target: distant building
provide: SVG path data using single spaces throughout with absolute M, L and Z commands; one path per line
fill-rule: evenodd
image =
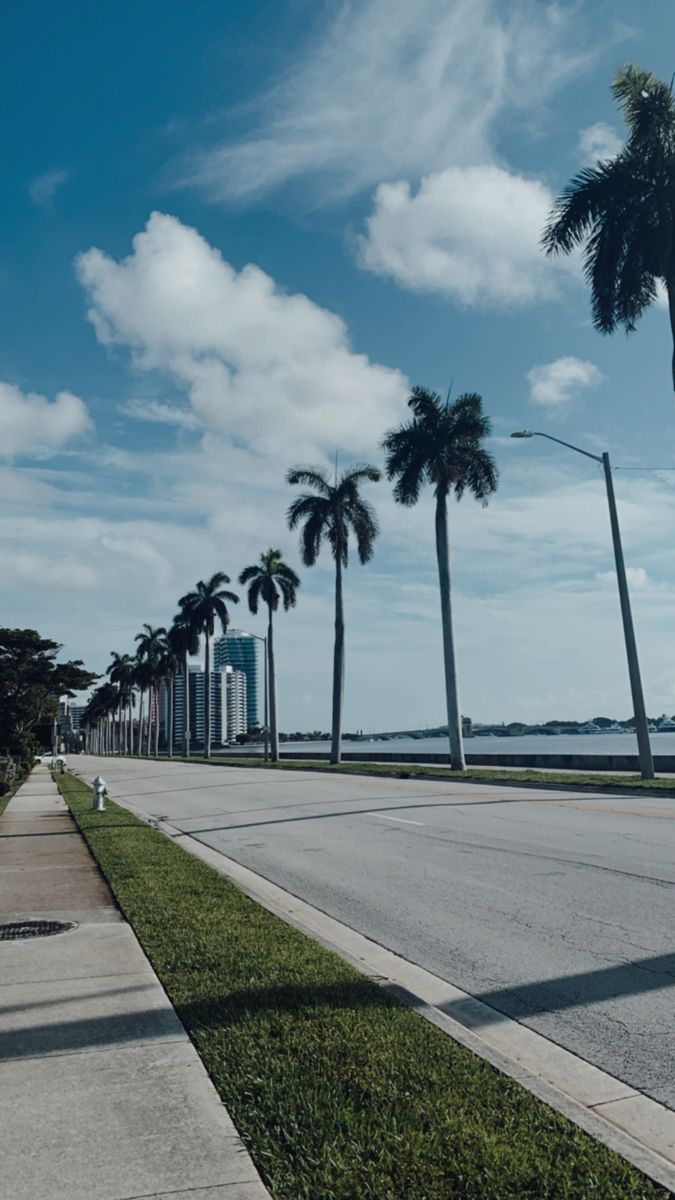
M 62 733 L 79 733 L 82 715 L 85 709 L 85 705 L 74 705 L 69 697 L 63 697 L 58 702 L 58 711 L 59 728 Z
M 238 629 L 231 629 L 223 636 L 215 640 L 213 650 L 214 669 L 220 670 L 229 665 L 235 670 L 243 672 L 246 678 L 246 696 L 247 720 L 249 725 L 257 724 L 259 720 L 258 699 L 258 640 L 250 634 Z
M 244 674 L 229 667 L 211 672 L 211 740 L 216 746 L 234 740 L 237 735 L 246 731 L 247 725 L 246 692 L 247 682 Z M 189 671 L 190 743 L 203 745 L 205 738 L 205 676 L 202 667 L 191 667 Z M 184 679 L 181 673 L 174 680 L 174 743 L 177 748 L 183 739 Z M 166 737 L 168 732 L 169 689 L 164 687 L 161 703 L 161 715 Z

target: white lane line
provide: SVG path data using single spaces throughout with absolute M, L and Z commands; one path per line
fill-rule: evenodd
M 417 821 L 396 817 L 378 813 L 371 812 L 371 813 L 366 814 L 380 818 L 420 826 L 424 826 L 425 823 Z

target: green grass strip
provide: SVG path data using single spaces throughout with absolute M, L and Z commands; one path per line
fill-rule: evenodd
M 224 877 L 112 801 L 104 814 L 92 813 L 90 788 L 67 774 L 57 781 L 121 908 L 137 934 L 275 1200 L 656 1200 L 669 1194 L 505 1076 L 455 1042 L 320 945 L 252 901 Z
M 212 765 L 281 770 L 312 771 L 369 776 L 489 783 L 497 785 L 525 783 L 574 790 L 579 788 L 633 794 L 636 790 L 655 791 L 675 796 L 675 778 L 668 776 L 645 781 L 638 775 L 626 775 L 590 772 L 547 771 L 542 769 L 496 768 L 469 767 L 463 772 L 446 767 L 402 762 L 386 763 L 344 762 L 333 764 L 320 760 L 282 760 L 275 764 L 251 757 L 220 756 L 208 759 L 195 755 L 189 759 L 177 757 L 169 760 L 162 756 L 161 761 L 176 761 Z

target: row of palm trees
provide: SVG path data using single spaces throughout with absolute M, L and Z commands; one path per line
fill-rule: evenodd
M 230 583 L 230 576 L 218 571 L 208 581 L 200 580 L 193 591 L 186 594 L 178 602 L 179 610 L 169 628 L 144 625 L 135 639 L 137 645 L 134 655 L 113 652 L 106 673 L 110 680 L 95 691 L 84 712 L 82 722 L 87 732 L 87 748 L 94 751 L 159 755 L 159 694 L 162 687 L 168 690 L 167 752 L 171 758 L 174 753 L 175 681 L 178 675 L 183 675 L 183 753 L 190 757 L 192 742 L 189 697 L 189 659 L 199 653 L 202 635 L 205 639 L 204 738 L 204 757 L 211 755 L 211 688 L 205 684 L 211 677 L 211 646 L 217 627 L 226 632 L 230 622 L 229 605 L 238 603 L 239 597 L 225 586 Z M 261 554 L 259 564 L 249 566 L 240 574 L 240 583 L 247 585 L 250 612 L 257 613 L 261 599 L 268 607 L 267 660 L 265 666 L 270 684 L 270 721 L 273 759 L 278 759 L 278 738 L 273 630 L 273 613 L 278 609 L 280 597 L 286 610 L 295 604 L 299 578 L 283 561 L 280 550 L 271 549 Z M 135 741 L 133 711 L 138 691 L 139 709 Z M 144 701 L 147 696 L 147 716 L 144 724 Z
M 547 254 L 569 254 L 583 246 L 585 271 L 591 294 L 593 323 L 601 333 L 612 333 L 619 325 L 632 332 L 640 316 L 657 299 L 659 282 L 667 293 L 673 345 L 673 387 L 675 383 L 675 104 L 673 86 L 632 63 L 619 69 L 611 91 L 628 127 L 625 143 L 616 156 L 581 170 L 559 197 L 542 238 Z M 393 481 L 396 500 L 407 506 L 415 504 L 425 483 L 433 486 L 435 498 L 435 531 L 441 603 L 448 726 L 452 766 L 464 766 L 453 634 L 449 564 L 447 498 L 453 491 L 458 500 L 468 490 L 484 504 L 498 485 L 495 463 L 482 444 L 490 429 L 478 395 L 464 395 L 451 405 L 425 389 L 415 388 L 410 398 L 412 421 L 385 435 L 386 475 Z M 379 480 L 379 469 L 364 463 L 330 479 L 321 468 L 299 467 L 288 472 L 289 483 L 309 488 L 289 507 L 289 526 L 301 528 L 300 550 L 304 565 L 313 566 L 325 541 L 335 560 L 335 629 L 331 759 L 339 762 L 344 665 L 343 570 L 347 567 L 350 535 L 354 537 L 360 562 L 371 559 L 378 528 L 373 509 L 360 493 L 361 484 Z M 169 633 L 144 627 L 136 659 L 116 655 L 108 671 L 110 679 L 92 699 L 89 715 L 96 728 L 110 718 L 110 705 L 120 704 L 118 740 L 130 746 L 134 687 L 143 695 L 157 686 L 157 677 L 175 678 L 173 653 L 187 671 L 187 657 L 205 634 L 208 671 L 212 631 L 235 597 L 220 590 L 229 579 L 220 573 L 188 595 Z M 278 602 L 279 572 L 274 583 L 259 584 L 256 596 L 267 604 L 270 612 L 268 643 L 273 661 L 271 615 Z M 270 562 L 282 562 L 277 551 L 269 551 L 252 570 L 271 579 Z M 288 579 L 283 606 L 295 603 L 296 584 Z M 276 698 L 271 668 L 272 726 L 276 730 Z M 98 733 L 108 745 L 113 733 Z M 139 712 L 138 749 L 143 738 Z M 147 750 L 151 740 L 148 722 Z
M 406 508 L 416 504 L 425 485 L 433 487 L 435 502 L 435 539 L 440 592 L 450 762 L 455 769 L 465 769 L 453 627 L 449 555 L 448 498 L 453 493 L 458 500 L 468 491 L 484 505 L 497 487 L 498 473 L 493 457 L 483 446 L 491 431 L 479 394 L 465 394 L 452 401 L 422 387 L 414 387 L 408 402 L 412 418 L 384 435 L 385 474 L 394 484 L 394 499 Z M 179 599 L 179 610 L 170 628 L 142 626 L 135 655 L 113 653 L 107 672 L 110 680 L 94 693 L 83 718 L 89 730 L 88 747 L 98 752 L 115 748 L 122 753 L 159 753 L 159 687 L 169 688 L 168 754 L 173 756 L 173 692 L 176 675 L 183 673 L 183 753 L 189 757 L 191 746 L 188 675 L 188 659 L 199 652 L 202 636 L 205 642 L 205 682 L 210 680 L 212 639 L 218 626 L 225 632 L 230 620 L 228 605 L 238 603 L 238 596 L 226 587 L 231 578 L 220 571 Z M 379 482 L 383 473 L 371 463 L 359 463 L 333 475 L 318 466 L 296 466 L 287 473 L 288 484 L 305 488 L 292 502 L 287 513 L 288 527 L 300 531 L 300 558 L 306 567 L 314 566 L 325 543 L 335 563 L 335 621 L 332 693 L 331 762 L 340 762 L 345 664 L 345 636 L 343 578 L 349 559 L 350 540 L 354 542 L 359 561 L 364 565 L 372 558 L 379 527 L 373 507 L 361 494 L 363 484 Z M 285 611 L 295 606 L 300 580 L 276 549 L 270 549 L 239 575 L 239 585 L 246 586 L 250 611 L 255 614 L 262 602 L 269 612 L 266 644 L 272 761 L 278 761 L 279 750 L 273 617 L 281 602 Z M 211 754 L 211 688 L 205 685 L 205 718 L 204 757 Z M 140 693 L 136 746 L 133 737 L 133 710 L 136 690 Z M 148 706 L 144 732 L 144 698 Z

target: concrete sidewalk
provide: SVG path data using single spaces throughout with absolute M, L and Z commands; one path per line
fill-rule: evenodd
M 180 1022 L 129 925 L 122 918 L 46 767 L 38 767 L 12 800 L 0 820 L 0 923 L 38 918 L 76 922 L 76 928 L 55 935 L 0 942 L 0 1200 L 219 1200 L 265 1200 L 269 1195 Z

